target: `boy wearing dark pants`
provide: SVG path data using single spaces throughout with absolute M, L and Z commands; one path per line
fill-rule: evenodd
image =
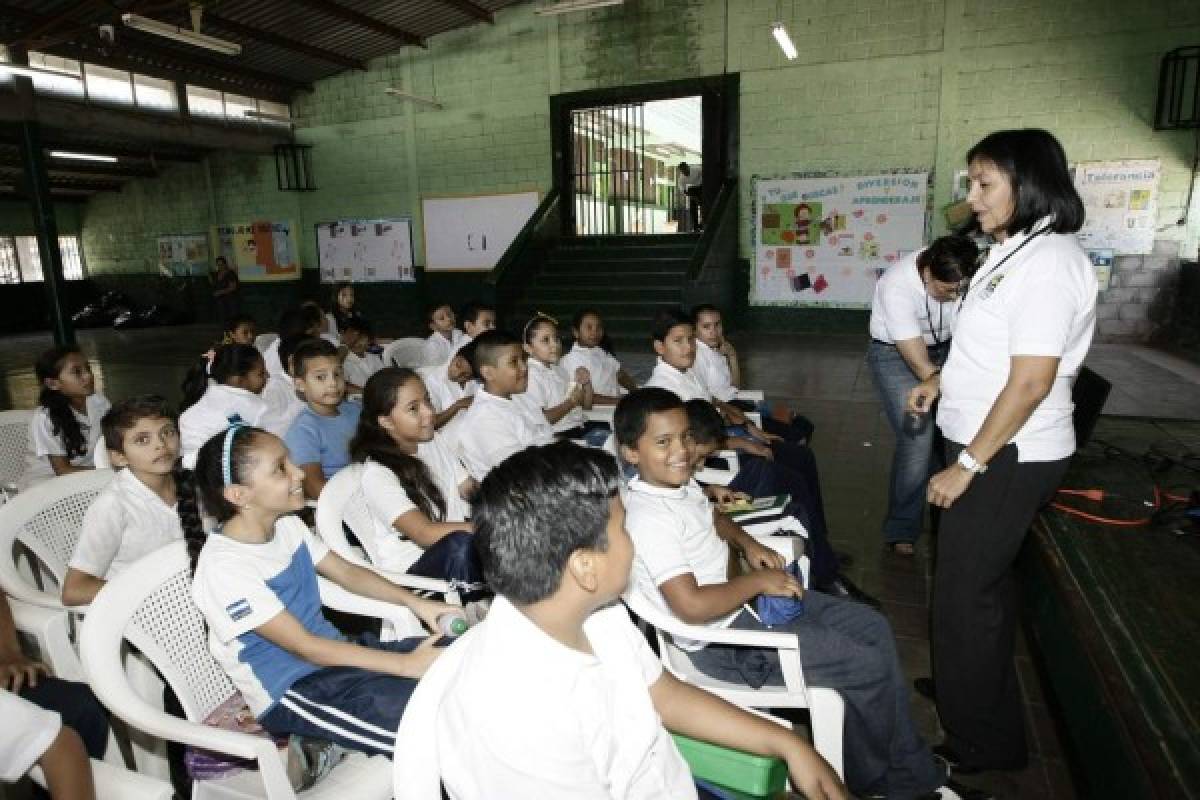
M 890 626 L 880 614 L 862 605 L 804 590 L 787 572 L 751 562 L 752 571 L 730 578 L 729 549 L 719 536 L 711 506 L 691 476 L 696 451 L 683 402 L 670 392 L 645 388 L 624 397 L 615 410 L 615 430 L 623 458 L 639 471 L 625 491 L 626 521 L 636 552 L 630 590 L 686 623 L 720 628 L 769 629 L 742 607 L 761 594 L 788 594 L 804 601 L 801 616 L 773 630 L 795 633 L 801 641 L 800 655 L 806 683 L 838 690 L 845 702 L 844 760 L 847 785 L 858 795 L 878 795 L 888 798 L 982 798 L 988 795 L 948 782 L 945 765 L 938 762 L 916 731 L 910 715 L 907 682 L 900 666 Z M 677 641 L 698 669 L 719 679 L 756 686 L 784 684 L 776 651 Z

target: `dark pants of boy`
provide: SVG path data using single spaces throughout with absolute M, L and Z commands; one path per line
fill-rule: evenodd
M 1019 600 L 1013 565 L 1027 531 L 1038 509 L 1052 498 L 1066 470 L 1068 460 L 1018 463 L 1016 445 L 1008 444 L 990 461 L 987 472 L 976 476 L 964 494 L 942 514 L 933 584 L 931 646 L 938 709 L 948 746 L 967 766 L 1018 769 L 1027 763 L 1023 710 L 1014 662 L 1014 652 Z M 952 464 L 964 445 L 947 442 L 947 462 Z
M 806 685 L 836 689 L 845 701 L 843 756 L 847 786 L 856 794 L 882 793 L 891 800 L 902 800 L 928 793 L 945 783 L 946 774 L 916 730 L 910 715 L 908 684 L 898 660 L 892 629 L 881 614 L 861 604 L 809 591 L 804 596 L 804 613 L 786 625 L 768 628 L 744 610 L 733 622 L 731 628 L 797 633 Z M 755 686 L 784 684 L 777 651 L 720 645 L 710 645 L 688 656 L 699 670 L 718 679 Z
M 286 691 L 280 701 L 258 719 L 267 732 L 278 735 L 298 735 L 331 741 L 347 749 L 392 757 L 396 732 L 405 708 L 417 684 L 416 680 L 350 667 L 326 667 L 298 680 Z M 411 652 L 424 640 L 420 637 L 391 642 L 381 642 L 370 634 L 364 634 L 357 642 L 363 646 L 400 653 Z
M 56 712 L 60 715 L 63 725 L 73 729 L 81 738 L 89 757 L 102 760 L 108 742 L 109 722 L 107 711 L 86 684 L 63 680 L 52 676 L 40 675 L 36 686 L 25 686 L 19 691 L 19 696 L 44 709 Z
M 779 460 L 772 461 L 739 453 L 740 469 L 728 488 L 758 497 L 787 493 L 792 496 L 792 502 L 785 511 L 800 521 L 808 531 L 807 554 L 810 560 L 810 586 L 823 586 L 835 578 L 838 571 L 836 556 L 829 542 L 815 460 L 811 464 L 811 478 L 782 464 Z
M 483 587 L 484 581 L 481 563 L 475 547 L 474 535 L 465 531 L 456 531 L 443 537 L 425 551 L 419 559 L 407 570 L 409 574 L 449 581 L 457 586 L 470 586 L 476 590 Z

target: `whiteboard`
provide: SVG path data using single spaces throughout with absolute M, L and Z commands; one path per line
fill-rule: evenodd
M 411 218 L 354 219 L 316 224 L 319 265 L 322 283 L 341 282 L 415 281 L 411 235 Z
M 422 200 L 426 270 L 491 270 L 538 207 L 540 199 L 536 191 L 465 197 L 429 197 Z

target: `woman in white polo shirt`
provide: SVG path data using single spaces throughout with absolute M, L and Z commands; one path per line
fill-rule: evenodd
M 961 773 L 982 769 L 1021 769 L 1027 761 L 1022 708 L 1013 658 L 1018 598 L 1012 567 L 1024 537 L 1039 507 L 1053 497 L 1075 447 L 1070 389 L 1093 337 L 1097 288 L 1092 266 L 1073 235 L 1083 225 L 1084 209 L 1070 177 L 1062 145 L 1047 131 L 1028 129 L 993 132 L 968 151 L 970 189 L 968 200 L 978 228 L 996 241 L 961 296 L 953 346 L 944 369 L 912 390 L 909 409 L 926 409 L 941 392 L 937 416 L 952 465 L 929 479 L 928 500 L 943 508 L 933 588 L 931 642 L 936 702 L 946 738 L 939 751 Z
M 889 267 L 876 284 L 872 305 L 867 362 L 896 441 L 889 482 L 889 503 L 883 527 L 884 543 L 895 553 L 910 557 L 922 529 L 926 488 L 934 447 L 934 428 L 923 415 L 905 414 L 909 392 L 921 381 L 939 371 L 949 351 L 961 281 L 970 274 L 978 256 L 978 247 L 967 237 L 948 236 L 937 239 L 927 248 L 904 257 Z

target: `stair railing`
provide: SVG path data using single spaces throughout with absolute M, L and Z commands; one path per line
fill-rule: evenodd
M 562 224 L 560 194 L 558 188 L 551 188 L 496 264 L 487 278 L 487 283 L 494 287 L 496 301 L 500 315 L 505 316 L 510 313 L 514 302 L 523 292 L 542 265 L 545 255 L 561 237 Z
M 707 216 L 705 227 L 690 257 L 684 290 L 684 301 L 688 306 L 698 302 L 709 302 L 728 303 L 734 289 L 738 243 L 737 180 L 731 178 L 722 182 L 712 207 L 712 211 Z

